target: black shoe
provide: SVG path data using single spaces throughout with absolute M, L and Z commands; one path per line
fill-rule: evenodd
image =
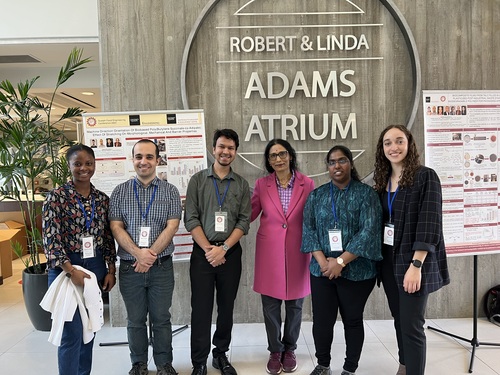
M 194 366 L 191 375 L 207 375 L 207 366 L 205 365 L 196 365 L 198 366 Z
M 237 375 L 237 373 L 235 369 L 230 363 L 226 356 L 224 354 L 216 358 L 213 358 L 212 365 L 215 369 L 219 369 L 222 375 Z

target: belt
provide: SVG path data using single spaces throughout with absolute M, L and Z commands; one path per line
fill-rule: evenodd
M 226 242 L 224 241 L 209 241 L 211 245 L 216 246 L 221 246 Z
M 153 264 L 154 265 L 159 265 L 164 262 L 168 260 L 171 256 L 172 255 L 168 255 L 164 256 L 157 258 Z M 135 258 L 134 260 L 120 259 L 120 261 L 131 265 L 135 263 L 136 262 Z

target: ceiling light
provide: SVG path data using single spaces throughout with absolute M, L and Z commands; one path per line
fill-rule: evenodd
M 92 96 L 96 94 L 93 92 L 87 91 L 85 91 L 80 93 L 83 94 L 81 95 Z

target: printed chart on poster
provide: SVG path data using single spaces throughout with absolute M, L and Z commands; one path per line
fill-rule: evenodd
M 499 167 L 500 105 L 500 91 L 487 91 L 423 91 L 425 138 L 425 161 L 428 166 L 435 169 L 441 180 L 443 195 L 443 223 L 447 255 L 467 255 L 500 253 L 499 215 L 500 199 Z
M 203 110 L 187 110 L 185 111 L 161 111 L 110 113 L 89 113 L 83 114 L 83 143 L 93 148 L 96 158 L 96 171 L 91 182 L 100 190 L 110 195 L 116 185 L 135 176 L 132 160 L 132 147 L 140 139 L 150 139 L 158 145 L 160 153 L 160 161 L 157 167 L 157 174 L 159 178 L 166 180 L 177 187 L 184 207 L 187 187 L 190 177 L 197 172 L 207 167 L 204 115 Z M 181 218 L 180 228 L 174 238 L 175 248 L 173 261 L 188 260 L 192 249 L 192 237 L 185 229 Z

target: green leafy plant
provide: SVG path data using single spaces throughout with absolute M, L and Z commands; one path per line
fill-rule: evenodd
M 61 68 L 50 101 L 44 105 L 36 95 L 32 95 L 31 91 L 38 77 L 18 83 L 16 87 L 8 80 L 3 80 L 0 84 L 0 177 L 4 182 L 0 188 L 1 200 L 8 199 L 18 202 L 19 208 L 22 213 L 27 235 L 28 257 L 22 257 L 23 247 L 17 242 L 12 244 L 13 251 L 23 260 L 24 264 L 29 272 L 38 273 L 45 272 L 40 256 L 42 245 L 42 235 L 37 226 L 37 219 L 40 218 L 42 202 L 36 200 L 35 187 L 35 180 L 40 177 L 50 180 L 53 187 L 58 186 L 66 182 L 70 174 L 66 161 L 60 153 L 71 143 L 64 134 L 64 129 L 59 126 L 63 121 L 80 116 L 84 111 L 77 107 L 67 108 L 63 114 L 55 119 L 52 112 L 55 96 L 60 87 L 64 83 L 79 70 L 84 69 L 86 64 L 90 62 L 90 58 L 82 58 L 83 49 L 74 48 L 69 55 L 65 66 Z

